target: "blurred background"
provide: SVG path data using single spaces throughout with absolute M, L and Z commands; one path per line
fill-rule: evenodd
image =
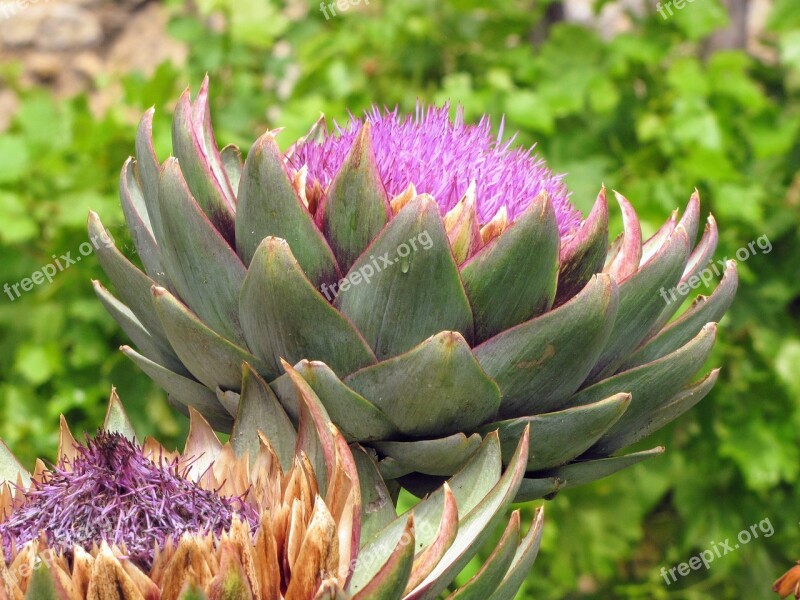
M 89 209 L 99 212 L 122 248 L 132 256 L 116 191 L 120 166 L 133 149 L 135 125 L 141 112 L 156 104 L 155 142 L 162 160 L 170 150 L 170 113 L 182 89 L 211 75 L 212 109 L 219 143 L 248 146 L 267 128 L 285 127 L 279 139 L 287 146 L 322 113 L 340 121 L 374 103 L 411 109 L 417 100 L 462 103 L 468 119 L 504 115 L 519 145 L 535 146 L 555 171 L 565 172 L 574 203 L 586 213 L 602 182 L 631 198 L 649 235 L 697 188 L 720 224 L 719 260 L 765 235 L 772 251 L 758 250 L 739 266 L 742 281 L 737 300 L 723 323 L 711 365 L 725 365 L 713 394 L 647 445 L 667 445 L 666 455 L 585 488 L 564 492 L 548 503 L 544 544 L 521 597 L 541 599 L 771 599 L 770 584 L 800 556 L 800 124 L 800 3 L 796 0 L 650 0 L 599 1 L 341 0 L 322 10 L 315 0 L 173 0 L 1 0 L 0 5 L 0 285 L 20 281 L 67 252 L 79 256 Z M 178 444 L 187 424 L 167 407 L 164 396 L 116 350 L 126 339 L 93 296 L 90 279 L 102 278 L 91 255 L 22 295 L 0 294 L 0 436 L 31 466 L 36 455 L 54 459 L 60 412 L 78 429 L 96 428 L 112 383 L 117 386 L 140 431 Z M 661 573 L 753 526 L 759 537 L 668 586 Z

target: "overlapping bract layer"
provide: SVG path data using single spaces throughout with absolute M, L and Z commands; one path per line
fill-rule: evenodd
M 77 444 L 62 417 L 58 468 L 48 469 L 40 460 L 33 475 L 24 470 L 4 445 L 0 444 L 0 529 L 5 543 L 0 554 L 0 600 L 38 600 L 273 600 L 438 598 L 505 517 L 522 479 L 528 446 L 522 442 L 508 469 L 503 474 L 498 436 L 489 436 L 471 459 L 446 485 L 406 514 L 397 518 L 387 489 L 370 455 L 357 445 L 351 449 L 331 421 L 313 391 L 289 365 L 285 365 L 303 405 L 298 430 L 290 429 L 272 445 L 264 431 L 276 435 L 288 418 L 275 419 L 283 411 L 264 381 L 251 374 L 258 393 L 242 404 L 230 441 L 223 446 L 202 416 L 191 408 L 191 429 L 183 454 L 168 451 L 149 438 L 140 446 L 119 400 L 113 393 L 103 430 L 84 448 Z M 513 512 L 499 544 L 480 571 L 451 597 L 512 599 L 528 573 L 538 551 L 542 527 L 542 512 L 538 512 L 527 535 L 521 536 L 519 512 Z M 110 497 L 111 481 L 128 480 L 133 470 L 150 473 L 141 491 L 122 485 L 118 497 Z M 40 502 L 44 489 L 46 494 L 51 515 L 35 514 L 31 506 Z M 92 486 L 105 491 L 92 499 L 81 493 Z M 41 534 L 33 536 L 22 523 L 42 525 Z M 211 516 L 206 509 L 216 504 L 222 510 Z M 114 476 L 107 471 L 112 464 L 123 474 Z
M 738 279 L 732 260 L 713 295 L 700 297 L 677 319 L 671 320 L 712 256 L 717 242 L 716 222 L 710 215 L 699 241 L 700 201 L 695 193 L 679 220 L 677 212 L 646 242 L 632 204 L 617 194 L 625 230 L 609 247 L 607 202 L 604 189 L 584 222 L 572 223 L 574 213 L 552 175 L 531 159 L 526 177 L 539 177 L 542 193 L 489 216 L 481 193 L 493 193 L 500 181 L 518 181 L 519 154 L 507 174 L 495 167 L 509 148 L 491 144 L 476 154 L 458 151 L 458 140 L 489 135 L 486 126 L 441 125 L 442 112 L 433 111 L 412 121 L 376 113 L 331 139 L 321 121 L 284 155 L 269 132 L 256 141 L 243 164 L 236 148 L 217 149 L 209 119 L 206 83 L 193 104 L 187 91 L 177 106 L 173 129 L 174 157 L 160 165 L 151 146 L 152 112 L 144 115 L 137 141 L 137 156 L 122 168 L 121 199 L 146 275 L 111 246 L 98 248 L 98 256 L 122 301 L 95 283 L 98 295 L 138 347 L 123 351 L 170 394 L 177 407 L 195 406 L 218 429 L 227 430 L 248 390 L 239 373 L 243 361 L 268 381 L 295 424 L 299 403 L 280 362 L 285 359 L 306 379 L 346 438 L 372 447 L 379 454 L 381 474 L 419 492 L 454 472 L 491 431 L 498 430 L 507 461 L 526 427 L 531 428 L 527 473 L 518 499 L 536 498 L 604 476 L 663 451 L 659 448 L 623 456 L 611 456 L 681 415 L 709 393 L 718 371 L 692 382 L 712 350 L 717 323 L 733 300 Z M 429 139 L 426 124 L 439 130 L 431 160 L 444 161 L 442 148 L 476 162 L 488 154 L 493 181 L 469 184 L 458 204 L 417 193 L 415 181 L 393 198 L 386 189 L 399 189 L 407 149 Z M 454 169 L 446 167 L 439 182 L 433 170 L 413 171 L 428 189 L 443 190 Z M 94 213 L 88 227 L 97 239 L 106 232 Z M 473 163 L 459 173 L 481 173 Z M 380 131 L 379 150 L 372 138 Z

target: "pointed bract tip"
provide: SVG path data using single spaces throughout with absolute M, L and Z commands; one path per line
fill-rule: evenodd
M 393 214 L 397 214 L 412 200 L 417 196 L 417 192 L 413 183 L 409 183 L 407 187 L 399 194 L 390 200 L 390 204 Z
M 371 143 L 371 134 L 372 126 L 370 121 L 365 121 L 362 125 L 354 141 L 353 148 L 358 148 L 359 152 L 363 152 L 364 148 Z
M 257 139 L 253 147 L 253 151 L 259 151 L 263 152 L 267 148 L 277 148 L 278 146 L 275 130 L 267 130 Z
M 352 168 L 358 168 L 361 164 L 362 160 L 371 156 L 374 154 L 372 147 L 371 125 L 369 121 L 365 121 L 359 131 L 354 141 L 345 164 L 350 163 Z
M 74 457 L 77 443 L 69 427 L 68 423 L 64 414 L 60 414 L 58 452 L 58 459 L 59 461 L 64 458 L 70 459 Z
M 476 198 L 477 181 L 473 178 L 470 181 L 464 195 L 463 199 L 466 203 L 475 202 Z
M 293 366 L 287 361 L 282 357 L 278 357 L 282 367 L 286 373 L 293 373 L 297 374 L 297 373 Z
M 266 236 L 259 246 L 257 252 L 263 248 L 262 252 L 263 251 L 269 254 L 273 253 L 284 247 L 289 247 L 288 242 L 283 238 L 272 236 Z M 293 260 L 294 258 L 293 254 L 292 256 Z
M 592 279 L 597 281 L 601 285 L 606 286 L 610 286 L 614 280 L 611 274 L 604 272 L 593 274 Z
M 480 233 L 483 244 L 486 245 L 493 240 L 501 235 L 509 225 L 508 212 L 506 207 L 504 204 L 497 212 L 492 219 L 481 228 Z
M 247 376 L 256 373 L 255 369 L 252 366 L 249 361 L 245 360 L 243 360 L 241 364 L 242 364 L 242 370 L 243 376 Z
M 528 207 L 538 208 L 538 217 L 541 221 L 549 210 L 554 211 L 551 195 L 546 190 L 542 190 L 537 194 L 530 203 Z
M 105 418 L 102 426 L 102 430 L 112 432 L 120 433 L 130 440 L 135 440 L 135 434 L 133 427 L 121 401 L 117 393 L 116 387 L 112 387 Z
M 522 435 L 520 439 L 520 445 L 526 448 L 529 444 L 531 426 L 529 422 L 525 427 Z
M 192 406 L 188 406 L 190 425 L 190 432 L 189 437 L 191 437 L 191 431 L 199 429 L 205 431 L 213 431 L 213 429 L 204 416 Z
M 458 345 L 467 345 L 467 342 L 461 333 L 453 331 L 443 331 L 430 337 L 429 340 L 435 340 L 447 348 L 451 348 Z
M 619 393 L 601 402 L 609 401 L 609 405 L 614 405 L 618 404 L 623 409 L 620 411 L 620 415 L 627 411 L 630 406 L 633 397 L 631 393 Z
M 499 429 L 495 429 L 483 436 L 483 443 L 490 442 L 494 443 L 499 441 Z
M 151 137 L 152 135 L 152 128 L 154 117 L 156 110 L 155 104 L 153 105 L 143 112 L 141 117 L 137 128 L 137 132 L 141 134 L 142 133 L 150 132 Z
M 689 235 L 684 225 L 679 223 L 674 230 L 667 239 L 667 243 L 671 242 L 675 238 L 679 238 L 682 240 L 684 237 L 688 243 Z
M 438 214 L 439 211 L 438 204 L 432 196 L 428 194 L 418 194 L 414 199 L 419 205 L 420 212 L 431 210 L 435 210 Z

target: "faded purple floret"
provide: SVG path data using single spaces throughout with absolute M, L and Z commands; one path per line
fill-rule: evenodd
M 503 142 L 503 123 L 497 137 L 492 136 L 490 119 L 484 116 L 477 125 L 465 124 L 462 107 L 458 108 L 454 122 L 449 119 L 449 104 L 439 108 L 418 105 L 414 115 L 402 115 L 397 111 L 381 110 L 375 106 L 364 115 L 372 127 L 371 135 L 379 172 L 390 198 L 399 194 L 412 182 L 418 193 L 427 193 L 435 198 L 444 213 L 452 208 L 463 196 L 471 181 L 475 179 L 479 221 L 483 224 L 490 220 L 502 206 L 506 206 L 510 220 L 515 220 L 541 191 L 547 191 L 552 198 L 562 237 L 572 232 L 580 223 L 581 215 L 571 204 L 562 176 L 552 173 L 532 149 L 510 148 L 515 137 Z M 308 184 L 318 181 L 324 190 L 329 185 L 340 168 L 362 125 L 362 120 L 353 117 L 344 127 L 338 124 L 322 143 L 305 143 L 289 160 L 292 167 L 298 169 L 308 164 Z
M 35 483 L 25 494 L 25 501 L 0 524 L 0 540 L 5 556 L 10 558 L 12 543 L 18 549 L 44 532 L 50 548 L 71 558 L 75 544 L 88 550 L 105 540 L 110 544 L 124 544 L 132 561 L 147 571 L 152 566 L 155 544 L 163 545 L 167 539 L 178 540 L 183 533 L 220 533 L 230 527 L 235 514 L 255 528 L 258 520 L 255 510 L 238 497 L 222 497 L 211 491 L 202 489 L 186 478 L 186 465 L 164 460 L 160 466 L 145 457 L 140 447 L 119 434 L 101 432 L 84 447 L 78 445 L 78 454 L 69 465 L 62 464 L 53 468 L 44 481 Z

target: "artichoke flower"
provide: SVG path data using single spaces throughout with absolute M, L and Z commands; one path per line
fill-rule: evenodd
M 447 108 L 418 108 L 414 116 L 376 109 L 329 132 L 323 117 L 285 153 L 278 148 L 275 131 L 267 131 L 251 148 L 244 162 L 236 146 L 218 149 L 210 123 L 207 79 L 193 102 L 187 89 L 177 105 L 172 130 L 174 156 L 160 164 L 152 143 L 152 109 L 142 117 L 134 157 L 125 162 L 120 179 L 123 210 L 145 272 L 114 248 L 96 213 L 89 214 L 90 235 L 108 241 L 98 249 L 98 257 L 120 299 L 95 282 L 96 293 L 137 347 L 122 350 L 169 394 L 177 408 L 195 407 L 219 430 L 228 431 L 246 392 L 240 369 L 244 361 L 268 381 L 295 424 L 300 403 L 280 361 L 291 363 L 311 386 L 346 439 L 367 446 L 378 456 L 381 475 L 421 494 L 454 473 L 492 431 L 499 432 L 505 462 L 509 462 L 525 429 L 531 427 L 525 478 L 517 499 L 535 499 L 606 476 L 664 451 L 660 447 L 620 456 L 619 452 L 678 417 L 706 396 L 717 379 L 718 369 L 693 379 L 711 353 L 718 322 L 732 302 L 737 284 L 736 264 L 730 260 L 714 293 L 698 297 L 678 318 L 672 319 L 707 269 L 719 236 L 711 215 L 699 240 L 700 200 L 695 192 L 680 219 L 677 211 L 645 242 L 633 204 L 617 193 L 625 230 L 609 245 L 608 206 L 604 188 L 586 219 L 571 205 L 564 183 L 533 154 L 492 135 L 489 119 L 467 125 L 460 110 L 451 122 Z
M 407 514 L 398 517 L 374 461 L 360 446 L 348 446 L 311 389 L 289 365 L 285 365 L 303 401 L 299 429 L 271 442 L 264 430 L 289 421 L 276 400 L 269 402 L 268 384 L 252 373 L 246 375 L 261 392 L 264 401 L 244 404 L 229 441 L 223 446 L 206 420 L 192 408 L 190 432 L 183 453 L 171 452 L 150 438 L 140 445 L 116 393 L 112 393 L 105 423 L 95 438 L 78 445 L 62 416 L 58 464 L 48 467 L 40 460 L 31 475 L 0 442 L 0 600 L 44 600 L 283 600 L 439 598 L 503 519 L 523 477 L 528 444 L 522 443 L 509 468 L 503 474 L 498 436 L 488 436 L 461 472 Z M 543 521 L 539 510 L 527 535 L 520 536 L 520 513 L 514 511 L 495 550 L 475 576 L 450 594 L 454 598 L 513 599 L 538 553 Z

